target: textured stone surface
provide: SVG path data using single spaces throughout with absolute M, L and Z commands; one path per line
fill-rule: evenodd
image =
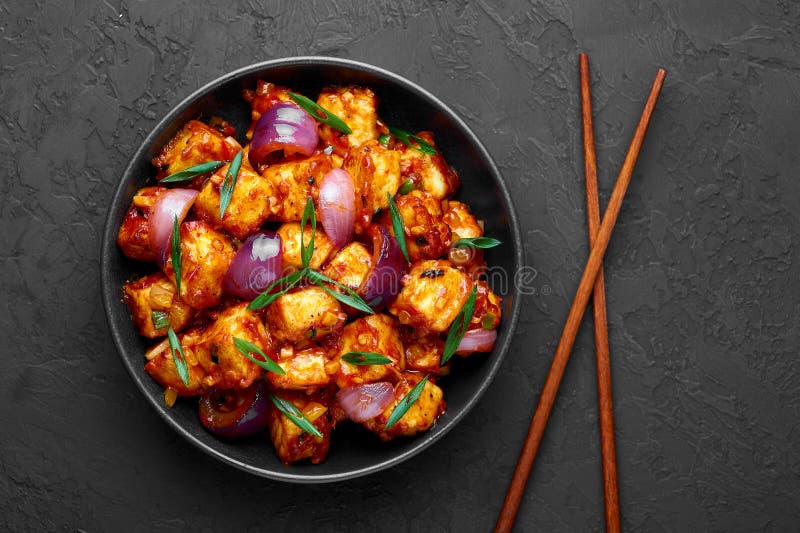
M 602 196 L 606 199 L 657 66 L 670 71 L 606 259 L 623 526 L 628 531 L 785 531 L 800 521 L 800 364 L 797 360 L 800 311 L 797 281 L 800 183 L 797 178 L 800 80 L 800 5 L 791 1 L 519 2 L 344 1 L 207 3 L 118 1 L 24 2 L 0 0 L 0 131 L 3 300 L 0 399 L 0 530 L 153 530 L 484 531 L 492 527 L 587 253 L 579 127 L 577 52 L 591 54 Z M 516 199 L 537 294 L 527 297 L 516 342 L 492 388 L 465 421 L 434 447 L 401 466 L 365 479 L 317 487 L 288 485 L 252 477 L 216 462 L 184 442 L 146 406 L 116 356 L 100 305 L 98 249 L 107 202 L 129 157 L 158 118 L 189 92 L 225 72 L 266 58 L 320 53 L 363 60 L 409 76 L 455 107 L 482 138 L 501 168 Z M 583 531 L 603 528 L 592 337 L 585 326 L 577 343 L 517 520 L 519 531 Z

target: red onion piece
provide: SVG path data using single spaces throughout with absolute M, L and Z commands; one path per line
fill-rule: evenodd
M 199 413 L 200 421 L 207 430 L 217 436 L 235 438 L 249 436 L 263 431 L 267 427 L 270 401 L 266 382 L 262 381 L 246 389 L 236 389 L 214 390 L 202 396 L 199 403 Z
M 225 275 L 223 282 L 223 289 L 226 293 L 245 300 L 252 300 L 282 275 L 282 246 L 280 236 L 273 232 L 259 232 L 250 236 L 236 253 Z
M 161 194 L 151 210 L 148 220 L 148 228 L 151 247 L 155 253 L 162 266 L 166 263 L 170 250 L 174 220 L 177 216 L 179 225 L 184 219 L 199 192 L 196 190 L 176 188 Z
M 362 298 L 374 309 L 378 309 L 394 300 L 401 288 L 400 282 L 407 265 L 404 257 L 394 236 L 383 225 L 373 224 L 368 228 L 367 233 L 373 240 L 373 261 L 374 267 L 367 279 L 362 290 Z
M 320 184 L 318 204 L 321 222 L 327 235 L 336 247 L 342 247 L 351 240 L 356 216 L 355 207 L 355 186 L 351 175 L 345 170 L 338 168 L 334 168 L 325 175 Z
M 337 401 L 348 418 L 356 422 L 363 422 L 377 416 L 382 413 L 394 398 L 394 388 L 389 382 L 377 382 L 364 384 L 341 389 L 336 395 Z
M 492 350 L 497 338 L 497 330 L 475 329 L 466 332 L 456 350 L 456 354 L 467 354 L 475 352 L 488 352 Z
M 286 102 L 279 102 L 267 110 L 259 119 L 255 126 L 249 152 L 249 161 L 253 167 L 257 168 L 266 161 L 268 156 L 275 151 L 283 150 L 285 155 L 299 153 L 308 156 L 314 152 L 318 143 L 318 136 L 317 125 L 313 118 L 305 111 L 294 103 Z

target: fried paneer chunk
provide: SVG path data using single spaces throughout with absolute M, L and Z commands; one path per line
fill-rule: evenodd
M 127 282 L 123 288 L 123 300 L 129 308 L 133 321 L 142 336 L 149 338 L 155 338 L 167 335 L 167 326 L 157 329 L 154 324 L 153 311 L 166 313 L 169 324 L 175 332 L 183 330 L 187 326 L 193 315 L 192 309 L 177 297 L 175 286 L 160 271 L 134 281 Z
M 180 298 L 194 309 L 205 309 L 219 304 L 222 294 L 222 281 L 235 253 L 231 240 L 225 235 L 201 220 L 182 223 L 180 228 L 181 248 L 181 291 Z M 171 279 L 175 279 L 171 256 L 164 267 L 164 273 Z
M 245 340 L 259 347 L 266 355 L 274 360 L 275 356 L 271 338 L 258 315 L 254 312 L 247 309 L 247 303 L 242 303 L 224 309 L 206 330 L 203 337 L 203 344 L 211 356 L 200 361 L 208 376 L 207 383 L 221 389 L 234 388 L 247 388 L 262 374 L 261 368 L 239 351 L 234 344 L 234 338 Z M 250 354 L 255 358 L 261 358 L 259 354 Z
M 435 198 L 440 200 L 453 194 L 460 187 L 460 180 L 456 172 L 447 164 L 439 150 L 437 155 L 425 154 L 414 148 L 398 142 L 393 146 L 400 154 L 400 166 L 403 179 L 412 179 L 416 187 L 426 192 Z M 416 135 L 435 147 L 433 136 L 431 132 L 422 131 Z
M 473 314 L 468 329 L 496 329 L 499 325 L 501 317 L 502 311 L 501 305 L 502 299 L 489 288 L 487 283 L 481 280 L 476 283 L 476 301 Z
M 408 370 L 441 375 L 447 375 L 450 371 L 450 365 L 449 360 L 444 366 L 440 365 L 445 343 L 441 336 L 433 334 L 420 334 L 412 328 L 402 326 L 401 336 L 405 352 L 406 369 Z
M 452 232 L 452 238 L 453 242 L 461 238 L 475 238 L 483 236 L 483 230 L 475 217 L 470 211 L 468 206 L 464 203 L 452 200 L 445 200 L 443 203 L 444 209 L 443 220 L 448 225 Z
M 246 135 L 248 139 L 251 139 L 256 124 L 263 113 L 279 102 L 284 101 L 292 101 L 289 95 L 289 89 L 285 87 L 261 80 L 259 80 L 255 91 L 250 90 L 246 90 L 242 93 L 244 98 L 251 106 L 251 123 Z
M 325 275 L 346 286 L 352 290 L 357 291 L 362 287 L 374 266 L 372 255 L 363 244 L 356 242 L 352 242 L 337 252 L 325 266 L 322 271 Z
M 280 350 L 279 358 L 276 362 L 285 371 L 284 375 L 271 372 L 266 373 L 267 380 L 276 388 L 287 390 L 308 390 L 326 387 L 331 382 L 331 376 L 339 366 L 334 362 L 329 361 L 325 349 L 312 345 L 298 351 L 291 345 L 287 345 Z
M 448 260 L 428 260 L 414 263 L 410 271 L 402 280 L 403 286 L 396 300 L 390 305 L 389 312 L 397 316 L 400 323 L 432 332 L 446 332 L 466 301 L 473 284 L 467 275 L 454 267 Z
M 360 233 L 370 222 L 376 210 L 388 208 L 388 195 L 394 196 L 401 185 L 400 174 L 400 159 L 398 153 L 388 149 L 376 141 L 370 141 L 348 151 L 342 166 L 351 175 L 354 181 L 356 197 L 356 232 Z
M 345 388 L 349 386 L 385 380 L 394 380 L 397 373 L 405 368 L 403 345 L 400 339 L 397 320 L 387 314 L 375 314 L 353 321 L 344 328 L 339 339 L 338 356 L 340 366 L 336 376 L 336 383 L 339 388 Z M 350 352 L 369 352 L 381 354 L 394 362 L 390 364 L 380 365 L 351 365 L 340 358 Z
M 422 190 L 412 190 L 409 194 L 401 195 L 396 198 L 396 204 L 403 222 L 406 243 L 409 257 L 412 262 L 424 259 L 434 259 L 445 255 L 448 251 L 451 239 L 451 231 L 449 227 L 443 220 L 440 202 Z M 382 222 L 394 234 L 390 214 L 386 211 L 381 218 Z
M 236 238 L 242 240 L 254 232 L 268 219 L 275 216 L 280 210 L 279 202 L 275 195 L 271 182 L 247 166 L 241 165 L 236 183 L 224 216 L 220 220 L 220 190 L 230 165 L 225 165 L 216 172 L 206 181 L 192 207 L 199 217 L 217 228 L 221 228 Z
M 207 374 L 201 361 L 210 359 L 210 354 L 208 350 L 203 344 L 203 334 L 201 330 L 194 329 L 178 336 L 183 352 L 184 359 L 188 368 L 188 386 L 183 382 L 177 371 L 168 339 L 166 339 L 149 349 L 145 354 L 146 359 L 145 370 L 155 381 L 164 387 L 174 389 L 180 397 L 194 396 L 204 393 L 210 386 Z
M 386 431 L 385 426 L 392 412 L 397 405 L 424 376 L 420 374 L 405 372 L 402 379 L 395 385 L 394 394 L 394 399 L 380 415 L 363 423 L 364 427 L 378 435 L 382 441 L 388 441 L 398 436 L 409 437 L 430 429 L 436 420 L 445 411 L 445 404 L 441 388 L 430 380 L 426 382 L 418 398 L 395 424 Z
M 324 154 L 319 154 L 306 159 L 291 161 L 268 166 L 261 174 L 271 185 L 277 201 L 277 212 L 269 219 L 287 222 L 292 221 L 300 221 L 309 196 L 316 198 L 318 194 L 318 184 L 322 179 L 333 167 L 333 162 L 331 156 Z
M 301 242 L 301 224 L 297 222 L 289 222 L 282 225 L 277 231 L 281 238 L 283 270 L 298 270 L 302 268 Z M 308 223 L 303 234 L 304 243 L 307 247 L 313 234 L 314 238 L 314 250 L 309 265 L 313 269 L 319 269 L 333 250 L 333 244 L 323 231 L 319 228 L 314 232 Z
M 211 161 L 230 161 L 243 147 L 231 136 L 225 136 L 218 130 L 197 120 L 191 120 L 164 146 L 159 154 L 152 160 L 152 164 L 158 168 L 158 179 L 199 164 Z M 203 180 L 191 183 L 199 187 Z
M 343 87 L 327 87 L 318 95 L 317 104 L 334 114 L 344 121 L 353 131 L 349 134 L 344 134 L 324 124 L 320 126 L 320 137 L 323 142 L 334 147 L 335 154 L 344 155 L 349 148 L 357 147 L 368 141 L 377 139 L 379 135 L 378 126 L 378 99 L 374 92 L 369 88 L 354 86 L 347 86 Z
M 280 391 L 276 396 L 294 405 L 314 426 L 324 436 L 320 438 L 306 432 L 299 427 L 272 404 L 270 406 L 268 425 L 271 439 L 280 460 L 288 465 L 308 458 L 312 464 L 317 464 L 326 458 L 330 445 L 330 435 L 333 424 L 330 411 L 331 398 L 329 394 L 321 393 L 310 395 L 300 392 Z
M 117 243 L 125 256 L 132 259 L 142 261 L 157 261 L 156 252 L 151 248 L 148 224 L 148 220 L 152 207 L 156 202 L 159 196 L 169 189 L 163 187 L 146 187 L 139 190 L 133 198 L 131 205 L 122 222 L 117 237 Z
M 266 320 L 269 330 L 275 338 L 282 341 L 297 342 L 305 340 L 317 340 L 341 329 L 347 317 L 336 299 L 331 296 L 320 287 L 315 285 L 311 285 L 291 291 L 279 297 L 266 308 Z

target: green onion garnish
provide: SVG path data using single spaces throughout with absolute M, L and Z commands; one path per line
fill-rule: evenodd
M 349 134 L 353 131 L 344 121 L 334 114 L 320 106 L 312 100 L 300 94 L 290 92 L 289 95 L 294 102 L 319 121 L 339 131 L 344 134 Z
M 426 376 L 416 384 L 406 396 L 399 402 L 390 415 L 383 430 L 387 430 L 400 420 L 402 417 L 408 410 L 418 399 L 427 381 L 429 376 Z
M 348 287 L 314 270 L 306 269 L 305 274 L 308 279 L 320 287 L 330 295 L 339 301 L 349 306 L 368 314 L 374 314 L 374 310 L 356 293 Z M 323 283 L 330 283 L 345 291 L 347 294 L 332 290 Z
M 235 187 L 241 164 L 243 151 L 240 150 L 233 159 L 227 171 L 220 190 L 220 219 L 222 219 L 228 207 Z
M 397 128 L 389 127 L 390 133 L 405 144 L 425 154 L 432 155 L 437 155 L 438 153 L 436 149 L 421 137 L 403 130 Z
M 299 428 L 319 438 L 323 438 L 323 435 L 294 404 L 275 395 L 269 395 L 272 402 L 278 410 Z
M 301 218 L 301 254 L 302 264 L 304 268 L 308 268 L 314 252 L 314 243 L 316 228 L 316 218 L 314 204 L 312 198 L 309 196 Z M 308 246 L 306 247 L 304 243 L 304 237 L 306 225 L 309 218 L 311 219 L 312 233 Z
M 287 275 L 273 282 L 260 294 L 247 305 L 247 310 L 258 310 L 272 303 L 279 297 L 285 294 L 299 282 L 306 275 L 306 268 Z M 285 285 L 283 289 L 274 293 L 270 293 L 274 288 L 281 285 Z
M 196 177 L 207 173 L 217 169 L 226 163 L 223 161 L 211 161 L 205 163 L 199 164 L 171 174 L 159 180 L 159 183 L 172 183 L 186 181 L 190 180 Z
M 178 374 L 184 384 L 188 387 L 190 386 L 188 366 L 186 362 L 183 350 L 179 340 L 174 330 L 169 326 L 168 333 L 168 337 L 172 358 Z
M 371 352 L 362 352 L 357 351 L 353 352 L 349 352 L 343 355 L 341 359 L 346 362 L 353 365 L 381 365 L 393 363 L 393 360 L 377 353 Z
M 234 344 L 238 351 L 244 355 L 254 363 L 264 369 L 271 372 L 282 375 L 285 375 L 285 371 L 275 362 L 270 358 L 255 344 L 241 338 L 233 337 Z M 250 354 L 254 353 L 264 358 L 263 361 L 255 358 Z
M 163 311 L 152 311 L 151 314 L 152 322 L 155 329 L 161 329 L 169 326 L 168 313 Z
M 388 134 L 383 133 L 378 137 L 377 141 L 382 145 L 386 147 L 388 147 L 389 141 L 390 143 L 391 136 Z
M 410 263 L 409 255 L 407 250 L 404 227 L 402 218 L 391 194 L 387 193 L 387 195 L 392 223 L 395 236 L 401 251 L 405 257 L 406 261 Z
M 478 237 L 476 238 L 459 238 L 453 246 L 454 247 L 475 248 L 486 249 L 495 247 L 503 243 L 496 239 L 488 237 Z
M 440 366 L 445 365 L 450 358 L 454 355 L 469 325 L 473 315 L 476 300 L 477 286 L 474 285 L 463 307 L 451 325 L 447 336 L 444 349 L 441 358 Z

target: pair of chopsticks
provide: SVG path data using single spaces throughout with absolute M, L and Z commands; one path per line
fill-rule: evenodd
M 580 54 L 580 68 L 582 114 L 589 241 L 591 250 L 535 411 L 495 528 L 495 533 L 505 533 L 511 530 L 537 452 L 542 438 L 581 322 L 590 297 L 593 295 L 601 444 L 604 485 L 606 531 L 618 532 L 620 528 L 610 370 L 604 281 L 602 262 L 655 106 L 667 72 L 659 68 L 612 193 L 605 215 L 600 224 L 596 163 L 592 117 L 588 57 L 584 54 Z

